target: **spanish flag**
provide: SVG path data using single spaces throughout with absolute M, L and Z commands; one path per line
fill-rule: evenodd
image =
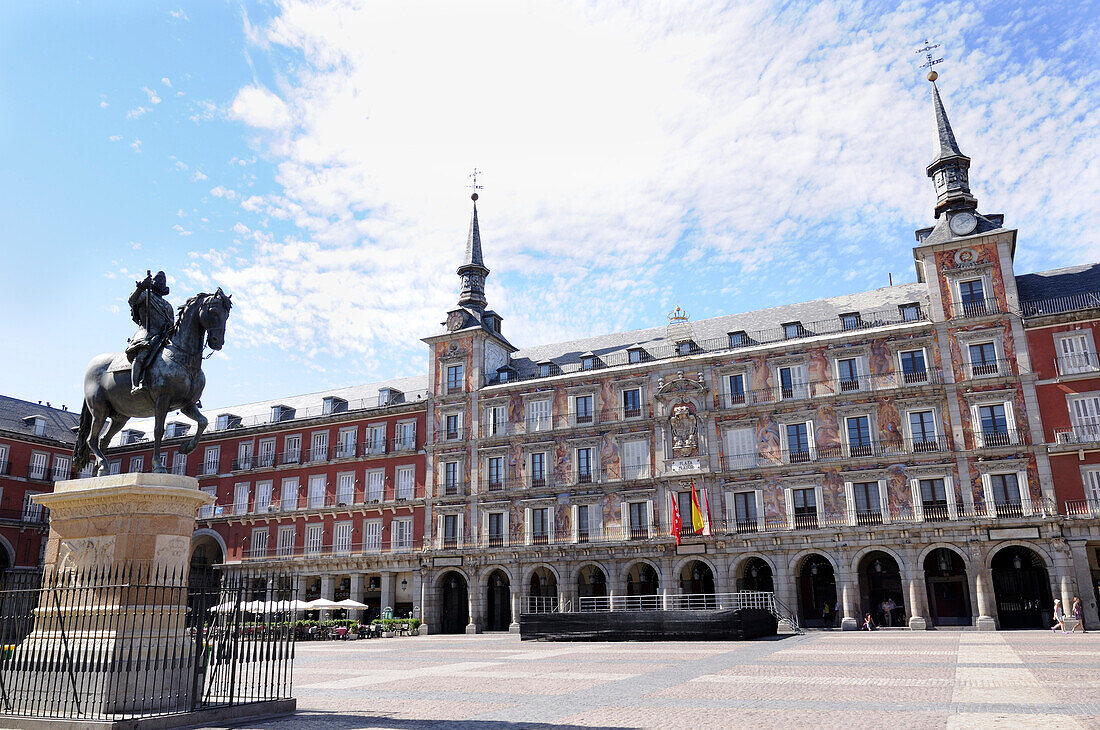
M 704 529 L 706 522 L 704 518 L 704 514 L 699 501 L 694 480 L 691 481 L 692 516 L 691 514 L 692 524 L 695 534 L 704 534 Z

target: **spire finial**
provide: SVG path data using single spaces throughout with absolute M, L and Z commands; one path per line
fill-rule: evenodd
M 471 200 L 475 202 L 478 200 L 478 195 L 477 190 L 483 189 L 484 186 L 477 183 L 478 174 L 479 175 L 483 174 L 483 171 L 479 170 L 475 166 L 471 174 L 468 176 L 472 181 L 468 188 L 474 191 L 471 195 Z
M 940 47 L 940 44 L 931 44 L 925 38 L 924 46 L 916 51 L 916 53 L 925 55 L 926 61 L 920 68 L 927 68 L 928 72 L 927 77 L 929 81 L 934 83 L 938 77 L 938 73 L 933 68 L 933 66 L 943 62 L 943 58 L 934 59 L 932 51 Z

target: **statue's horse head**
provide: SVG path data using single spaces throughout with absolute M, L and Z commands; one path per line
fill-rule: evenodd
M 196 324 L 205 333 L 207 346 L 216 351 L 224 346 L 225 324 L 232 306 L 231 296 L 225 294 L 220 287 L 212 294 L 200 293 L 189 299 L 180 309 L 175 328 L 177 333 L 185 329 L 187 321 Z

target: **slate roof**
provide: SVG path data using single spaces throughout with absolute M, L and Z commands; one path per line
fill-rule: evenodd
M 1068 267 L 1017 276 L 1016 281 L 1020 302 L 1027 302 L 1100 292 L 1100 264 L 1095 263 Z
M 899 305 L 914 302 L 928 306 L 927 286 L 920 283 L 907 283 L 864 292 L 695 321 L 690 323 L 695 343 L 727 339 L 730 332 L 745 331 L 751 338 L 753 333 L 778 331 L 782 324 L 798 321 L 805 325 L 807 337 L 814 334 L 814 323 L 838 324 L 840 314 L 859 312 L 867 319 L 873 313 L 892 314 L 896 320 Z M 666 340 L 667 325 L 604 335 L 567 342 L 524 348 L 512 354 L 511 362 L 520 378 L 535 374 L 537 363 L 548 360 L 559 366 L 579 364 L 582 355 L 590 352 L 601 357 L 638 345 L 651 352 L 656 349 L 674 347 L 675 343 Z
M 406 402 L 416 402 L 418 394 L 421 400 L 425 399 L 428 385 L 427 375 L 416 377 L 397 378 L 373 383 L 298 395 L 293 395 L 257 402 L 214 408 L 203 406 L 201 410 L 211 423 L 206 433 L 211 432 L 216 424 L 216 417 L 220 414 L 230 414 L 240 417 L 242 428 L 270 423 L 272 406 L 282 405 L 295 409 L 295 419 L 322 415 L 323 399 L 330 396 L 347 400 L 351 411 L 376 404 L 380 388 L 392 388 L 400 391 L 406 395 Z M 147 443 L 152 440 L 153 428 L 153 418 L 130 420 L 125 428 L 143 432 Z M 170 413 L 166 422 L 180 422 L 191 426 L 187 435 L 194 434 L 194 423 L 178 413 Z M 120 436 L 112 440 L 112 446 L 120 445 Z
M 956 157 L 965 157 L 959 148 L 936 84 L 932 82 L 932 89 L 933 102 L 938 134 L 938 149 L 936 157 L 932 164 L 941 160 Z
M 40 404 L 0 395 L 0 430 L 34 438 L 33 422 L 26 422 L 22 419 L 33 416 L 42 416 L 45 420 L 45 438 L 68 444 L 75 444 L 75 435 L 71 429 L 79 425 L 79 413 L 50 407 Z

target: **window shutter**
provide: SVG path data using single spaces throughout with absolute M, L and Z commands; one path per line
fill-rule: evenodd
M 465 547 L 464 536 L 464 514 L 459 512 L 456 522 L 456 542 L 459 547 Z
M 856 509 L 853 483 L 848 480 L 845 484 L 845 496 L 848 515 L 848 519 L 849 525 L 856 525 Z
M 887 494 L 888 482 L 885 480 L 878 480 L 878 487 L 879 497 L 880 503 L 880 507 L 883 523 L 889 523 L 891 515 L 890 514 L 889 499 Z
M 807 368 L 805 364 L 797 365 L 791 367 L 792 382 L 795 398 L 804 398 L 808 397 L 807 385 L 808 381 Z
M 483 510 L 481 513 L 480 541 L 483 546 L 488 545 L 489 533 L 489 513 Z
M 532 544 L 532 531 L 533 527 L 532 522 L 532 509 L 529 507 L 525 507 L 525 544 L 529 545 Z
M 442 548 L 444 539 L 444 515 L 441 514 L 437 516 L 437 522 L 436 545 L 437 549 Z
M 547 521 L 548 543 L 553 545 L 555 532 L 555 510 L 552 506 L 547 509 Z
M 630 530 L 631 526 L 629 520 L 629 503 L 624 500 L 620 502 L 621 522 L 621 539 L 626 539 L 630 534 Z
M 1026 469 L 1016 474 L 1022 510 L 1023 514 L 1029 516 L 1034 514 L 1034 508 L 1028 483 Z
M 794 522 L 793 495 L 791 487 L 784 487 L 784 495 L 786 511 L 786 516 L 789 529 L 794 529 Z
M 652 500 L 647 500 L 646 503 L 647 525 L 647 533 L 649 538 L 653 538 L 655 533 L 654 514 L 654 506 Z
M 1012 401 L 1006 401 L 1004 404 L 1006 423 L 1012 444 L 1018 443 L 1019 430 L 1014 411 L 1014 405 Z
M 502 545 L 506 547 L 509 545 L 510 533 L 510 512 L 506 508 L 502 515 Z
M 972 432 L 974 436 L 975 446 L 979 448 L 984 446 L 984 439 L 982 433 L 982 428 L 980 416 L 980 408 L 977 404 L 970 407 L 971 417 Z
M 815 436 L 814 422 L 811 420 L 806 422 L 807 436 L 810 454 L 810 458 L 812 461 L 817 459 L 816 451 Z
M 570 510 L 571 516 L 571 522 L 572 542 L 577 543 L 579 539 L 578 520 L 578 505 L 572 505 Z M 585 505 L 585 509 L 587 509 L 587 505 Z
M 766 522 L 763 491 L 762 489 L 754 490 L 758 528 L 761 532 L 766 529 Z
M 910 485 L 911 495 L 914 513 L 914 519 L 917 521 L 923 521 L 923 504 L 920 483 L 920 479 L 910 479 Z
M 944 476 L 944 484 L 945 494 L 948 504 L 948 513 L 951 520 L 958 520 L 958 507 L 956 500 L 953 479 L 951 476 Z
M 735 495 L 731 492 L 724 492 L 724 516 L 727 527 L 734 527 L 736 520 Z

